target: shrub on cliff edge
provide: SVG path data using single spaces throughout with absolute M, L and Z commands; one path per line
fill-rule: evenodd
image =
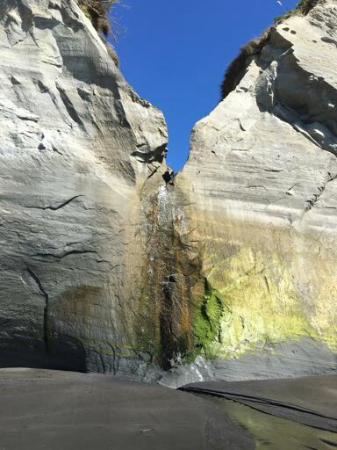
M 110 24 L 109 20 L 108 15 L 110 9 L 113 4 L 117 3 L 118 0 L 78 0 L 78 4 L 84 12 L 90 19 L 94 26 L 97 31 L 103 33 L 106 37 L 110 31 Z

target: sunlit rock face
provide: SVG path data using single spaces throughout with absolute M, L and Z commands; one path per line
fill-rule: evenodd
M 319 2 L 306 16 L 295 14 L 274 27 L 247 63 L 247 69 L 237 74 L 238 84 L 210 115 L 197 124 L 193 133 L 190 160 L 175 180 L 164 177 L 167 132 L 163 114 L 138 96 L 125 82 L 105 44 L 74 0 L 3 0 L 0 6 L 0 209 L 0 366 L 31 366 L 133 374 L 150 381 L 162 376 L 161 383 L 172 386 L 214 378 L 236 379 L 290 376 L 337 371 L 337 269 L 337 118 L 337 4 L 331 0 Z
M 126 83 L 108 53 L 107 48 L 74 0 L 2 0 L 0 7 L 0 190 L 1 194 L 0 253 L 0 366 L 47 366 L 80 370 L 117 371 L 129 366 L 131 360 L 147 360 L 139 344 L 138 331 L 143 320 L 142 334 L 147 332 L 144 314 L 139 305 L 144 273 L 145 214 L 140 202 L 141 197 L 163 183 L 159 167 L 163 161 L 167 139 L 166 126 L 162 114 L 148 103 L 139 98 Z
M 176 183 L 188 199 L 184 212 L 190 233 L 189 242 L 200 255 L 202 275 L 206 285 L 205 295 L 194 301 L 200 305 L 194 311 L 195 350 L 214 361 L 208 368 L 199 362 L 192 370 L 199 372 L 195 376 L 235 378 L 274 377 L 336 370 L 337 330 L 337 85 L 337 5 L 334 0 L 321 1 L 305 16 L 296 13 L 270 30 L 269 36 L 259 53 L 251 57 L 239 83 L 209 116 L 199 122 L 193 132 L 190 159 Z

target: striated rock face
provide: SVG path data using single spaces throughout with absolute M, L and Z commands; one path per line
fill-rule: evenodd
M 166 125 L 161 113 L 136 95 L 126 83 L 109 55 L 105 45 L 74 0 L 4 0 L 0 6 L 0 127 L 1 131 L 0 162 L 1 221 L 0 226 L 1 255 L 0 260 L 0 365 L 48 366 L 80 370 L 117 371 L 128 359 L 144 359 L 138 343 L 138 330 L 144 315 L 139 309 L 139 300 L 144 269 L 144 227 L 145 213 L 139 199 L 164 181 L 157 170 L 164 158 L 167 139 Z
M 32 366 L 138 374 L 148 379 L 158 377 L 157 368 L 171 370 L 161 383 L 173 385 L 210 378 L 263 378 L 333 372 L 337 370 L 337 271 L 337 68 L 337 4 L 331 0 L 319 1 L 306 15 L 296 14 L 286 18 L 242 54 L 222 89 L 228 95 L 210 115 L 198 123 L 193 132 L 190 160 L 173 183 L 164 183 L 167 132 L 163 115 L 134 92 L 124 80 L 105 44 L 74 0 L 4 0 L 0 6 L 0 241 L 0 366 Z
M 260 48 L 246 62 L 247 67 L 238 77 L 238 84 L 210 115 L 198 123 L 193 132 L 190 159 L 176 182 L 190 205 L 183 210 L 191 232 L 190 240 L 200 253 L 201 273 L 207 282 L 208 294 L 200 299 L 194 314 L 194 335 L 202 355 L 214 358 L 210 375 L 202 368 L 206 376 L 235 378 L 276 376 L 337 371 L 337 271 L 337 72 L 335 63 L 337 56 L 337 2 L 332 0 L 319 1 L 307 15 L 295 14 L 285 19 L 269 31 Z

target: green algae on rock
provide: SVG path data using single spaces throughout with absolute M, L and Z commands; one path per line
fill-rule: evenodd
M 337 174 L 336 129 L 334 120 L 326 108 L 327 103 L 333 111 L 337 100 L 336 67 L 330 63 L 337 55 L 337 50 L 332 41 L 336 39 L 336 3 L 331 0 L 310 3 L 310 10 L 304 9 L 309 3 L 300 3 L 300 10 L 270 29 L 269 37 L 250 57 L 239 81 L 210 115 L 197 123 L 192 135 L 190 158 L 175 183 L 190 198 L 184 214 L 191 230 L 190 241 L 198 243 L 201 263 L 201 275 L 216 294 L 219 303 L 206 296 L 194 321 L 199 341 L 205 340 L 206 353 L 214 359 L 214 367 L 224 367 L 220 375 L 226 377 L 225 368 L 240 367 L 240 361 L 265 358 L 270 368 L 256 368 L 254 372 L 287 373 L 277 363 L 291 365 L 287 348 L 300 349 L 303 374 L 321 369 L 326 372 L 337 369 L 335 359 L 337 344 L 336 272 L 337 246 L 336 223 L 336 181 Z M 321 360 L 318 352 L 309 350 L 320 347 L 326 361 Z M 280 356 L 279 349 L 284 349 L 287 356 Z

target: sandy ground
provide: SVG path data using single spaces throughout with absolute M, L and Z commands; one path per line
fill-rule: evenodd
M 90 374 L 34 369 L 0 369 L 0 450 L 138 450 L 330 450 L 337 449 L 337 376 L 308 377 L 300 379 L 252 381 L 234 383 L 218 382 L 197 383 L 181 388 L 189 392 L 170 390 L 157 385 L 140 384 L 107 375 Z
M 225 411 L 233 421 L 248 430 L 255 440 L 256 450 L 332 450 L 337 449 L 337 376 L 316 376 L 303 378 L 238 382 L 234 383 L 216 382 L 197 383 L 181 388 L 201 397 L 210 399 Z
M 198 393 L 216 396 L 235 401 L 271 415 L 288 419 L 292 421 L 327 431 L 337 433 L 337 376 L 317 376 L 293 379 L 249 381 L 232 383 L 224 382 L 208 382 L 191 384 L 183 387 L 183 391 Z
M 217 449 L 250 450 L 255 448 L 254 441 L 250 434 L 231 421 L 223 410 L 210 401 L 187 393 L 170 390 L 159 386 L 145 385 L 119 380 L 110 376 L 29 369 L 1 369 L 0 374 L 0 450 L 69 450 L 106 450 L 208 450 Z

